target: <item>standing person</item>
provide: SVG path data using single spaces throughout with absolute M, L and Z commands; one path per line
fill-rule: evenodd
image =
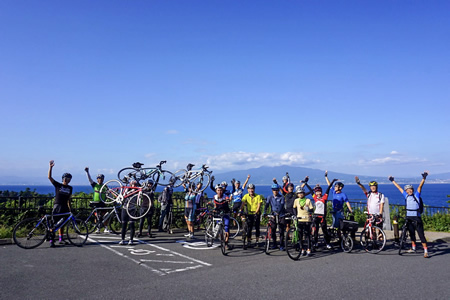
M 287 188 L 290 182 L 290 178 L 288 172 L 286 172 L 286 174 L 282 179 L 283 184 L 282 188 L 280 185 L 280 190 L 283 196 L 284 196 L 289 193 Z M 273 182 L 274 184 L 278 184 L 276 178 L 273 178 Z
M 88 180 L 90 184 L 93 188 L 94 189 L 93 198 L 91 202 L 90 201 L 90 206 L 94 208 L 98 208 L 105 207 L 105 203 L 103 202 L 104 198 L 104 197 L 105 196 L 100 194 L 101 187 L 103 186 L 104 182 L 104 175 L 102 174 L 98 174 L 96 180 L 97 178 L 97 182 L 94 182 L 91 177 L 89 171 L 89 167 L 86 167 L 85 170 Z M 107 228 L 108 224 L 105 224 L 104 234 L 105 233 L 110 233 L 109 229 Z M 105 211 L 101 211 L 100 210 L 99 214 L 104 217 Z M 100 228 L 98 227 L 96 231 L 96 233 L 100 233 Z
M 220 185 L 221 185 L 223 189 L 223 193 L 226 198 L 229 199 L 231 195 L 231 191 L 227 190 L 228 185 L 226 181 L 222 181 Z M 213 175 L 210 180 L 210 189 L 214 192 L 216 192 L 216 187 L 214 185 L 215 178 Z
M 169 213 L 172 208 L 173 204 L 172 196 L 173 192 L 173 188 L 171 184 L 168 184 L 161 193 L 158 198 L 158 202 L 162 203 L 161 204 L 160 212 L 161 212 L 159 220 L 158 229 L 159 232 L 163 232 L 163 227 L 162 229 L 164 219 L 167 214 Z
M 230 214 L 229 199 L 226 198 L 223 192 L 223 185 L 216 185 L 216 193 L 217 193 L 213 198 L 214 208 L 214 212 L 217 213 L 223 212 L 223 219 L 225 235 L 225 242 L 227 249 L 227 250 L 231 250 L 232 248 L 230 244 L 228 243 L 229 239 L 229 224 L 230 220 L 229 215 Z
M 304 235 L 307 242 L 306 252 L 306 256 L 310 256 L 311 252 L 311 239 L 310 235 L 311 229 L 311 221 L 312 223 L 310 212 L 313 208 L 310 199 L 305 198 L 305 191 L 302 187 L 298 186 L 296 188 L 296 193 L 298 197 L 294 202 L 294 206 L 297 210 L 297 214 L 299 230 L 300 235 L 298 240 L 302 241 Z M 301 254 L 303 257 L 305 254 L 305 250 L 303 247 L 303 243 L 301 242 L 302 249 Z
M 67 213 L 71 211 L 71 202 L 70 204 L 73 188 L 69 184 L 73 176 L 69 173 L 64 173 L 62 176 L 62 183 L 55 181 L 52 176 L 52 170 L 55 164 L 53 159 L 49 163 L 48 178 L 52 184 L 55 188 L 55 200 L 52 212 L 52 214 L 58 214 Z M 64 226 L 59 231 L 59 244 L 63 245 L 67 245 L 69 243 L 63 239 L 64 231 Z M 54 239 L 54 232 L 52 232 L 52 237 L 50 241 L 50 246 L 55 248 Z M 56 224 L 62 217 L 53 218 L 53 222 Z
M 231 200 L 233 204 L 232 211 L 235 215 L 239 211 L 242 204 L 242 199 L 244 190 L 250 178 L 250 175 L 248 175 L 242 187 L 240 185 L 240 181 L 235 181 L 234 183 L 233 190 L 231 196 Z
M 276 234 L 277 225 L 278 225 L 280 234 L 280 250 L 283 251 L 284 249 L 284 234 L 286 226 L 284 225 L 286 224 L 284 216 L 285 216 L 285 199 L 279 192 L 279 185 L 274 183 L 272 186 L 272 194 L 267 197 L 266 204 L 264 210 L 264 215 L 266 215 L 269 207 L 270 207 L 273 215 L 278 216 L 278 224 L 275 222 L 273 222 L 271 227 L 272 229 L 272 237 L 273 242 L 272 249 L 277 249 Z
M 427 245 L 427 241 L 424 233 L 423 222 L 421 216 L 421 194 L 422 188 L 429 173 L 428 171 L 424 171 L 421 175 L 422 175 L 422 179 L 415 193 L 414 189 L 412 185 L 405 185 L 403 190 L 395 181 L 393 176 L 390 176 L 389 179 L 397 188 L 402 194 L 405 199 L 406 213 L 406 219 L 410 219 L 408 230 L 409 231 L 412 245 L 412 248 L 407 252 L 414 253 L 416 250 L 416 239 L 415 230 L 418 234 L 424 249 L 424 257 L 427 258 L 429 257 Z
M 191 182 L 189 185 L 188 190 L 185 197 L 185 218 L 187 225 L 188 229 L 188 233 L 184 236 L 192 240 L 194 237 L 194 227 L 193 223 L 195 220 L 195 213 L 196 205 L 195 200 L 197 195 L 195 183 Z
M 346 204 L 348 209 L 350 213 L 353 213 L 352 209 L 347 196 L 342 190 L 344 188 L 344 184 L 341 182 L 336 182 L 334 186 L 333 195 L 332 205 L 333 209 L 332 216 L 332 227 L 337 228 L 338 230 L 338 237 L 341 238 L 340 224 L 340 220 L 344 219 L 344 213 L 343 215 L 344 207 L 344 203 Z M 328 175 L 326 170 L 325 174 L 325 178 L 329 186 L 331 184 L 329 180 L 327 175 Z M 334 182 L 338 180 L 337 179 L 332 181 Z
M 128 241 L 128 245 L 134 245 L 135 225 L 135 220 L 132 220 L 128 214 L 126 210 L 126 209 L 125 205 L 122 206 L 121 217 L 122 224 L 121 235 L 121 240 L 118 245 L 125 245 L 125 241 L 126 233 L 128 229 L 128 225 L 129 225 L 130 231 L 130 240 Z M 137 208 L 133 205 L 131 204 L 134 202 L 130 202 L 128 208 L 132 214 L 134 213 Z M 138 186 L 138 182 L 134 180 L 130 183 L 130 187 L 134 187 Z
M 260 229 L 260 217 L 261 205 L 263 201 L 261 196 L 255 193 L 255 184 L 249 184 L 247 190 L 248 188 L 248 192 L 242 199 L 242 205 L 240 211 L 246 209 L 248 216 L 247 215 L 248 221 L 248 226 L 249 224 L 247 238 L 249 244 L 251 244 L 251 234 L 254 225 L 255 229 L 256 242 L 255 247 L 259 247 Z
M 371 215 L 378 215 L 376 219 L 382 220 L 378 223 L 381 229 L 383 226 L 383 212 L 384 208 L 385 198 L 384 194 L 378 191 L 378 182 L 374 181 L 369 182 L 370 191 L 367 191 L 365 187 L 361 184 L 360 180 L 356 175 L 355 180 L 357 184 L 362 190 L 367 198 L 367 209 L 368 217 Z
M 148 210 L 149 205 L 150 206 L 150 210 L 148 211 L 147 215 L 141 218 L 140 217 L 139 226 L 139 230 L 137 236 L 138 238 L 143 236 L 143 233 L 142 233 L 145 221 L 146 220 L 147 220 L 148 228 L 147 236 L 151 238 L 152 236 L 151 231 L 153 215 L 154 215 L 155 207 L 154 202 L 155 194 L 154 192 L 158 184 L 154 184 L 154 181 L 150 179 L 151 180 L 148 180 L 143 190 L 149 197 L 150 201 L 150 203 L 147 198 L 143 197 L 143 204 L 141 208 L 141 214 Z

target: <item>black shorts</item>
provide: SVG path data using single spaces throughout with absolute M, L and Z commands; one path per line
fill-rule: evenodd
M 233 205 L 232 212 L 234 213 L 238 213 L 240 209 L 241 205 L 242 207 L 242 202 L 235 202 Z
M 59 204 L 54 204 L 53 211 L 52 209 L 52 214 L 59 214 L 66 213 L 70 212 L 70 210 L 68 206 Z

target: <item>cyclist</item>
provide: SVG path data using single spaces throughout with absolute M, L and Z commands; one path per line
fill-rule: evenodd
M 161 212 L 159 220 L 158 229 L 159 232 L 163 232 L 163 227 L 162 229 L 164 219 L 167 213 L 168 214 L 169 213 L 172 207 L 173 203 L 172 196 L 173 192 L 173 188 L 171 184 L 168 184 L 161 193 L 158 198 L 158 202 L 162 203 L 161 204 L 161 207 L 160 212 Z
M 295 193 L 294 192 L 294 184 L 290 182 L 287 186 L 287 190 L 288 192 L 285 196 L 284 194 L 285 200 L 285 210 L 286 216 L 293 216 L 297 214 L 296 210 L 293 208 L 294 202 L 297 197 Z M 291 219 L 289 218 L 287 219 L 286 220 L 286 227 L 289 228 L 290 226 Z
M 229 199 L 231 195 L 231 193 L 227 188 L 228 185 L 226 181 L 222 181 L 220 185 L 222 186 L 223 190 L 223 194 Z M 214 185 L 215 177 L 213 176 L 211 176 L 210 189 L 214 192 L 216 192 L 216 187 Z
M 259 246 L 260 230 L 260 214 L 261 204 L 263 200 L 261 196 L 255 193 L 255 184 L 249 184 L 247 188 L 248 192 L 242 199 L 242 203 L 240 211 L 244 211 L 245 208 L 247 212 L 247 218 L 249 227 L 248 228 L 247 238 L 249 244 L 251 244 L 251 234 L 254 225 L 255 229 L 256 242 L 255 246 L 257 247 Z
M 340 224 L 340 220 L 344 219 L 343 211 L 344 209 L 344 203 L 346 204 L 348 209 L 350 213 L 352 213 L 352 209 L 347 196 L 342 190 L 344 187 L 344 183 L 337 181 L 334 186 L 332 205 L 333 210 L 332 213 L 332 227 L 337 228 L 338 230 L 338 237 L 341 238 Z M 331 184 L 327 176 L 328 174 L 326 170 L 325 174 L 325 178 L 329 186 Z M 337 179 L 332 181 L 334 182 L 338 180 Z
M 224 193 L 224 189 L 222 184 L 221 184 L 216 185 L 216 194 L 213 198 L 214 208 L 214 212 L 217 213 L 223 212 L 223 217 L 225 236 L 225 243 L 228 250 L 232 249 L 231 245 L 228 243 L 229 239 L 229 223 L 230 221 L 229 216 L 230 210 L 229 203 L 229 199 L 225 197 Z
M 272 186 L 272 194 L 267 197 L 266 204 L 264 210 L 264 215 L 266 215 L 269 207 L 271 208 L 272 214 L 279 216 L 278 220 L 278 224 L 274 221 L 272 224 L 272 237 L 273 242 L 272 249 L 277 249 L 276 235 L 277 224 L 279 228 L 280 236 L 280 250 L 283 251 L 284 249 L 284 232 L 286 227 L 285 224 L 286 224 L 284 216 L 285 216 L 285 199 L 279 192 L 279 185 L 274 183 Z
M 184 236 L 192 240 L 194 237 L 194 227 L 193 223 L 195 220 L 195 216 L 196 204 L 195 202 L 197 194 L 196 190 L 197 190 L 196 186 L 194 182 L 189 183 L 188 191 L 185 197 L 185 218 L 187 225 L 188 229 L 188 233 Z
M 287 187 L 290 182 L 290 178 L 288 173 L 286 171 L 286 175 L 282 177 L 283 186 L 281 187 L 280 185 L 280 190 L 283 195 L 284 196 L 289 193 L 287 189 Z M 276 178 L 273 178 L 273 182 L 274 184 L 278 184 Z
M 137 236 L 138 238 L 143 236 L 142 232 L 146 218 L 147 219 L 148 227 L 148 231 L 147 236 L 151 238 L 152 236 L 151 232 L 152 222 L 153 217 L 155 209 L 154 200 L 155 194 L 154 192 L 157 186 L 158 185 L 153 183 L 155 182 L 151 179 L 147 181 L 143 190 L 148 196 L 149 196 L 151 204 L 150 202 L 149 204 L 147 198 L 143 197 L 143 204 L 141 208 L 141 214 L 142 214 L 146 211 L 147 211 L 149 205 L 151 205 L 150 209 L 146 216 L 140 218 L 139 226 L 139 230 Z
M 90 203 L 90 206 L 94 208 L 98 208 L 105 207 L 105 203 L 103 202 L 104 198 L 104 195 L 100 195 L 100 190 L 103 185 L 104 181 L 104 175 L 102 174 L 98 174 L 96 180 L 97 178 L 97 182 L 94 182 L 91 177 L 89 171 L 89 167 L 86 167 L 85 170 L 88 180 L 90 184 L 93 188 L 94 190 L 93 199 Z M 104 234 L 105 233 L 110 233 L 109 229 L 107 228 L 108 224 L 105 224 Z M 100 211 L 99 213 L 102 217 L 105 213 L 105 211 Z M 97 228 L 96 233 L 100 233 L 100 228 Z
M 382 217 L 384 208 L 385 198 L 384 194 L 378 191 L 378 183 L 375 181 L 370 181 L 369 184 L 370 191 L 368 192 L 365 187 L 361 184 L 360 180 L 356 175 L 355 180 L 357 184 L 363 191 L 367 198 L 367 209 L 368 217 L 374 214 L 377 218 L 377 222 L 380 228 L 384 227 L 383 226 L 383 219 Z
M 64 173 L 62 176 L 62 183 L 55 181 L 52 176 L 52 170 L 55 164 L 53 159 L 49 163 L 48 178 L 52 184 L 55 188 L 55 200 L 53 208 L 52 213 L 53 214 L 67 213 L 71 211 L 71 202 L 70 204 L 73 188 L 69 184 L 73 176 L 69 173 Z M 64 231 L 64 226 L 59 231 L 59 244 L 63 245 L 67 245 L 69 243 L 63 239 Z M 50 242 L 50 247 L 55 247 L 54 240 L 54 232 L 52 232 L 52 236 Z M 59 217 L 52 220 L 55 224 L 63 217 Z
M 130 240 L 128 241 L 128 245 L 134 245 L 135 225 L 135 221 L 131 219 L 128 213 L 127 213 L 125 205 L 123 207 L 122 205 L 121 218 L 122 225 L 121 232 L 121 240 L 118 245 L 125 245 L 125 239 L 126 233 L 128 229 L 128 225 L 129 223 L 130 233 Z M 131 213 L 136 212 L 136 208 L 132 202 L 131 201 L 128 208 Z M 134 180 L 130 182 L 130 187 L 134 187 L 138 186 L 138 181 Z
M 298 186 L 296 188 L 296 193 L 298 197 L 295 201 L 293 208 L 297 208 L 298 225 L 300 234 L 299 239 L 301 242 L 303 239 L 303 233 L 307 242 L 306 256 L 310 256 L 311 250 L 311 240 L 310 236 L 311 226 L 311 221 L 312 223 L 310 212 L 313 208 L 310 199 L 305 197 L 305 191 L 302 187 Z M 301 254 L 303 257 L 305 254 L 305 249 L 303 248 L 303 244 L 300 245 L 302 249 Z
M 417 231 L 423 247 L 424 249 L 424 257 L 427 258 L 429 257 L 426 238 L 424 233 L 423 222 L 421 216 L 421 204 L 420 206 L 422 188 L 429 173 L 428 171 L 424 171 L 421 175 L 422 175 L 422 179 L 415 193 L 414 189 L 412 185 L 405 185 L 403 190 L 395 181 L 393 176 L 390 176 L 389 179 L 397 188 L 403 195 L 405 199 L 406 211 L 406 219 L 410 219 L 408 230 L 409 231 L 412 245 L 412 248 L 407 252 L 414 253 L 416 250 L 416 238 L 415 231 Z
M 318 235 L 319 227 L 321 228 L 323 233 L 327 249 L 332 249 L 332 246 L 330 244 L 330 238 L 328 234 L 326 217 L 327 213 L 327 201 L 330 189 L 334 182 L 333 180 L 330 185 L 328 185 L 327 189 L 324 194 L 322 188 L 318 183 L 314 188 L 313 198 L 314 200 L 315 206 L 313 223 L 316 229 L 314 232 L 314 244 L 317 249 L 318 246 Z M 307 183 L 304 184 L 309 188 L 307 189 L 311 189 Z
M 242 187 L 240 185 L 240 181 L 235 181 L 233 187 L 232 193 L 230 198 L 233 204 L 232 211 L 235 215 L 239 211 L 242 204 L 242 202 L 243 192 L 250 178 L 250 175 L 248 175 Z

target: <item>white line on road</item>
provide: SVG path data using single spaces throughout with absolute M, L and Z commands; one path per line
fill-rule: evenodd
M 165 263 L 182 264 L 192 264 L 195 262 L 191 261 L 171 261 L 155 260 L 141 259 L 141 262 L 154 262 Z

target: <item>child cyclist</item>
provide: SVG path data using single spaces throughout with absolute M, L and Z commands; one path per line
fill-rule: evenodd
M 311 240 L 310 236 L 311 226 L 311 217 L 310 212 L 313 208 L 310 199 L 305 197 L 305 191 L 302 187 L 298 186 L 296 188 L 296 193 L 298 197 L 295 201 L 293 208 L 297 210 L 298 224 L 300 236 L 299 238 L 301 242 L 304 234 L 307 242 L 306 256 L 309 256 L 311 252 Z M 301 252 L 302 256 L 306 255 L 305 254 L 305 250 L 302 242 L 301 244 L 302 251 Z
M 424 249 L 424 257 L 427 258 L 429 257 L 426 238 L 424 233 L 423 222 L 421 217 L 420 206 L 420 202 L 422 188 L 429 173 L 428 171 L 424 171 L 422 175 L 422 179 L 418 187 L 416 193 L 412 185 L 405 185 L 403 190 L 398 183 L 396 183 L 393 176 L 390 176 L 389 179 L 397 188 L 403 195 L 405 199 L 406 211 L 406 219 L 413 221 L 409 223 L 408 230 L 411 238 L 412 248 L 408 251 L 413 254 L 416 250 L 416 239 L 415 230 L 418 233 Z

